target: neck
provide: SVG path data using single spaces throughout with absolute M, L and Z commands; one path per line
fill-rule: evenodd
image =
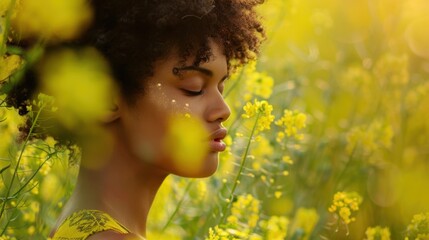
M 64 210 L 62 218 L 66 217 L 75 211 L 83 209 L 97 209 L 107 213 L 123 225 L 134 234 L 138 235 L 145 236 L 147 216 L 155 196 L 160 186 L 168 174 L 151 164 L 146 164 L 137 159 L 130 156 L 121 144 L 117 144 L 110 153 L 103 158 L 103 164 L 98 164 L 89 168 L 82 164 L 74 193 Z M 100 151 L 98 155 L 88 154 L 84 154 L 82 158 L 83 164 L 100 160 Z

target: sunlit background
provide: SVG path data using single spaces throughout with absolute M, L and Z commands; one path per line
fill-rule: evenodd
M 394 0 L 354 1 L 332 0 L 269 0 L 258 9 L 263 16 L 268 36 L 258 60 L 237 71 L 227 82 L 224 95 L 233 113 L 225 125 L 229 130 L 226 151 L 221 154 L 220 167 L 213 177 L 203 179 L 188 179 L 171 176 L 166 180 L 158 194 L 148 220 L 148 239 L 295 239 L 429 239 L 429 119 L 429 3 L 425 0 Z M 46 239 L 63 206 L 72 192 L 79 166 L 79 151 L 75 146 L 59 147 L 52 136 L 35 141 L 25 137 L 19 144 L 15 141 L 19 136 L 18 126 L 24 121 L 14 109 L 4 107 L 5 93 L 24 70 L 22 56 L 30 63 L 41 55 L 46 44 L 75 38 L 91 20 L 92 13 L 83 0 L 65 1 L 43 0 L 0 0 L 0 180 L 0 239 Z M 75 95 L 74 91 L 86 89 L 102 103 L 110 86 L 108 71 L 103 61 L 93 49 L 82 49 L 79 53 L 63 49 L 49 66 L 49 60 L 40 71 L 46 80 L 45 91 L 56 98 L 44 94 L 36 96 L 28 112 L 36 127 L 37 121 L 53 115 L 59 116 L 53 124 L 69 131 L 82 123 L 92 122 L 99 117 L 100 104 L 86 104 L 85 94 Z M 34 48 L 25 51 L 7 45 L 12 36 L 28 39 L 40 39 Z M 48 80 L 53 77 L 59 79 L 55 82 Z

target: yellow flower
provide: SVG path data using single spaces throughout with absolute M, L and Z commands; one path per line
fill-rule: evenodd
M 289 219 L 283 216 L 272 216 L 267 220 L 261 221 L 260 225 L 265 233 L 265 238 L 263 239 L 278 240 L 282 240 L 286 238 L 288 231 Z
M 354 192 L 337 192 L 334 196 L 333 202 L 331 206 L 328 208 L 329 212 L 334 212 L 339 215 L 340 219 L 346 224 L 348 224 L 353 221 L 355 221 L 355 217 L 352 217 L 353 212 L 355 212 L 359 210 L 359 206 L 362 202 L 362 198 L 358 193 Z
M 70 130 L 80 128 L 82 128 L 82 124 L 93 123 L 101 119 L 109 108 L 113 97 L 113 81 L 110 75 L 108 66 L 101 55 L 94 48 L 87 48 L 75 51 L 69 49 L 65 49 L 49 54 L 40 64 L 38 70 L 42 83 L 42 91 L 54 97 L 58 111 L 56 115 L 61 125 Z
M 277 125 L 284 128 L 284 131 L 279 132 L 277 136 L 277 142 L 281 142 L 285 136 L 285 134 L 289 137 L 293 137 L 298 140 L 302 140 L 303 139 L 303 135 L 298 132 L 306 126 L 306 115 L 297 111 L 293 111 L 286 109 L 284 111 L 284 115 L 278 120 L 274 123 Z
M 257 171 L 258 171 L 262 168 L 264 164 L 269 163 L 269 158 L 274 152 L 274 150 L 268 139 L 264 136 L 260 135 L 256 137 L 260 140 L 255 142 L 254 142 L 251 149 L 251 155 L 248 156 L 253 159 L 252 164 L 252 168 Z
M 366 235 L 367 240 L 390 240 L 390 232 L 388 227 L 383 228 L 379 226 L 375 226 L 377 227 L 368 227 L 365 233 Z
M 428 239 L 429 237 L 429 212 L 424 212 L 426 213 L 422 213 L 414 215 L 412 220 L 410 224 L 407 227 L 407 231 L 406 236 L 410 239 Z
M 1 83 L 5 80 L 12 74 L 20 67 L 22 63 L 22 59 L 17 55 L 5 55 L 1 57 L 0 58 L 0 67 L 1 65 L 0 72 L 0 83 Z
M 260 202 L 258 199 L 255 198 L 250 194 L 238 196 L 236 201 L 232 205 L 231 211 L 231 215 L 227 217 L 227 224 L 215 227 L 215 228 L 210 230 L 208 239 L 260 239 L 258 235 L 252 233 L 254 229 L 257 225 L 259 220 Z
M 46 201 L 56 201 L 59 196 L 61 196 L 59 192 L 57 190 L 61 185 L 59 178 L 55 175 L 54 174 L 50 174 L 46 176 L 45 176 L 40 188 L 40 196 Z
M 248 222 L 247 223 L 247 227 L 251 228 L 255 227 L 257 222 L 259 218 L 259 211 L 260 203 L 258 199 L 254 198 L 251 194 L 246 194 L 248 195 L 243 195 L 239 196 L 236 202 L 234 202 L 231 210 L 231 215 L 235 216 L 242 221 Z
M 393 136 L 393 131 L 391 125 L 387 124 L 383 124 L 379 121 L 374 121 L 368 126 L 362 126 L 354 127 L 347 135 L 347 146 L 346 151 L 350 154 L 357 149 L 362 149 L 364 154 L 369 154 L 381 147 L 390 148 Z
M 12 17 L 12 25 L 19 37 L 26 38 L 41 38 L 53 41 L 69 40 L 78 36 L 86 27 L 92 19 L 92 11 L 86 0 L 71 0 L 67 1 L 47 0 L 19 0 L 15 6 L 16 16 Z
M 191 173 L 198 173 L 202 168 L 204 164 L 203 160 L 207 153 L 208 153 L 209 147 L 205 139 L 207 139 L 209 134 L 200 120 L 193 117 L 188 118 L 181 115 L 173 115 L 170 119 L 168 126 L 166 139 L 165 142 L 165 149 L 168 149 L 177 169 L 182 169 L 186 172 Z
M 291 165 L 293 164 L 293 160 L 289 157 L 291 156 L 286 156 L 288 155 L 284 156 L 283 155 L 282 160 L 283 162 Z
M 256 128 L 258 131 L 262 131 L 270 129 L 271 124 L 274 120 L 274 116 L 271 113 L 273 109 L 273 106 L 271 105 L 266 101 L 265 100 L 259 101 L 255 99 L 253 105 L 251 102 L 247 102 L 243 109 L 246 112 L 241 116 L 246 119 L 247 119 L 255 117 L 258 117 Z
M 268 99 L 272 95 L 274 84 L 274 79 L 265 72 L 260 72 L 256 70 L 256 66 L 257 62 L 256 61 L 252 61 L 245 65 L 247 66 L 242 67 L 236 71 L 231 75 L 230 79 L 234 81 L 238 81 L 241 79 L 245 80 L 244 83 L 244 87 L 243 91 L 239 93 L 243 97 L 245 101 L 249 101 L 255 97 L 264 99 Z
M 37 229 L 33 226 L 30 226 L 27 230 L 27 232 L 29 235 L 30 236 L 34 234 L 36 230 Z
M 246 92 L 244 96 L 244 100 L 248 101 L 255 96 L 261 97 L 267 100 L 271 96 L 273 87 L 274 86 L 274 82 L 273 78 L 268 75 L 267 73 L 263 72 L 257 72 L 255 69 L 256 62 L 252 62 L 245 68 L 244 77 L 246 80 Z
M 208 238 L 205 238 L 205 240 L 238 240 L 241 238 L 235 238 L 231 233 L 224 229 L 219 227 L 220 226 L 215 226 L 214 228 L 210 228 L 209 230 L 209 234 Z
M 312 208 L 311 209 L 303 208 L 299 208 L 296 213 L 293 222 L 291 229 L 292 234 L 299 230 L 304 232 L 303 239 L 304 240 L 308 239 L 312 232 L 319 219 L 319 215 L 318 215 L 316 210 Z

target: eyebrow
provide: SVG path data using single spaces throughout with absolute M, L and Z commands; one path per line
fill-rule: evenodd
M 211 77 L 214 75 L 212 71 L 206 68 L 201 67 L 197 66 L 190 65 L 190 66 L 179 67 L 175 67 L 173 70 L 173 72 L 175 75 L 180 74 L 181 71 L 196 71 L 201 73 L 207 76 Z M 230 75 L 226 74 L 221 80 L 225 80 Z

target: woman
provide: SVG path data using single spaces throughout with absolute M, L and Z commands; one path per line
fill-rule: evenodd
M 231 113 L 222 96 L 224 82 L 231 70 L 255 57 L 264 33 L 254 9 L 261 1 L 253 0 L 219 0 L 183 1 L 91 0 L 95 14 L 93 24 L 79 40 L 67 44 L 68 47 L 93 46 L 107 59 L 120 92 L 111 102 L 111 107 L 100 124 L 109 141 L 100 143 L 100 139 L 87 139 L 79 142 L 82 148 L 82 162 L 103 162 L 97 169 L 81 166 L 75 191 L 65 207 L 51 236 L 55 239 L 116 239 L 145 238 L 147 215 L 156 193 L 164 179 L 170 174 L 188 177 L 205 177 L 215 173 L 218 163 L 218 153 L 226 149 L 222 140 L 226 135 L 226 129 L 221 125 Z M 200 120 L 209 134 L 209 138 L 200 140 L 209 147 L 203 158 L 203 164 L 196 170 L 190 166 L 177 165 L 164 143 L 169 117 L 177 113 L 189 114 Z M 28 96 L 34 95 L 38 79 L 32 78 L 24 81 L 9 94 L 8 103 L 18 108 L 25 114 L 27 99 L 21 95 L 25 88 Z

